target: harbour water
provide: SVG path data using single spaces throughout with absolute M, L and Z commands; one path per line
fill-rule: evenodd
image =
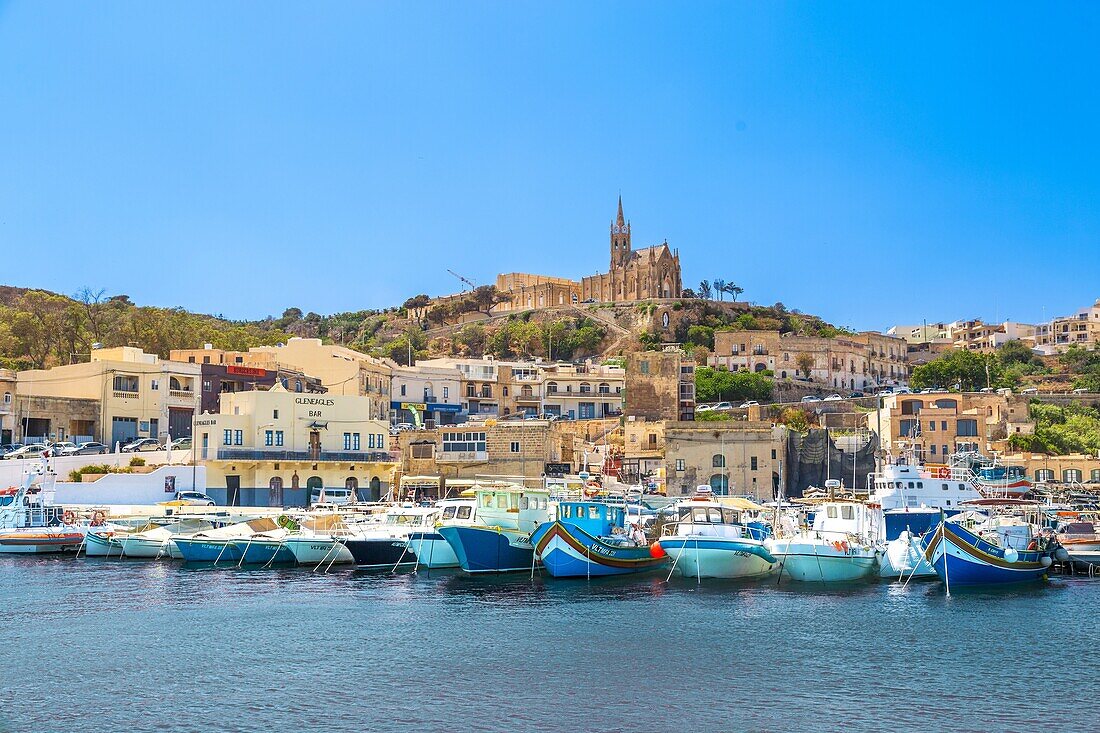
M 1066 577 L 1028 587 L 957 591 L 948 599 L 939 583 L 872 583 L 836 588 L 797 584 L 666 581 L 664 573 L 587 582 L 522 577 L 472 578 L 450 571 L 376 575 L 342 568 L 325 575 L 303 570 L 210 570 L 163 562 L 21 557 L 0 559 L 4 630 L 0 731 L 102 730 L 149 731 L 580 731 L 1029 730 L 1052 726 L 1061 731 L 1096 730 L 1097 718 L 1092 702 L 1098 673 L 1100 582 Z

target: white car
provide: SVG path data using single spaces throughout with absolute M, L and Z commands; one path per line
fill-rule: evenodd
M 835 393 L 824 398 L 823 401 L 842 401 L 843 397 L 839 394 Z
M 821 398 L 811 395 L 806 395 L 801 400 L 802 403 L 813 403 L 821 401 Z
M 183 502 L 190 506 L 214 506 L 216 505 L 213 499 L 204 493 L 196 491 L 180 491 L 176 493 L 176 501 Z
M 734 408 L 731 403 L 727 401 L 721 401 L 713 405 L 711 409 L 715 411 L 728 411 Z
M 754 406 L 759 406 L 760 402 L 753 400 L 743 402 L 740 406 L 741 409 L 748 408 Z
M 696 406 L 695 412 L 704 412 L 711 411 L 714 409 L 712 405 L 708 404 L 701 404 Z
M 48 446 L 44 444 L 29 444 L 3 455 L 3 459 L 8 460 L 35 458 L 39 458 L 43 452 L 48 450 Z

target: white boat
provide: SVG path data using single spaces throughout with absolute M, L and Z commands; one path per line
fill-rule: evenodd
M 420 531 L 410 533 L 407 540 L 409 549 L 416 554 L 419 567 L 436 568 L 446 568 L 459 567 L 459 561 L 455 551 L 439 531 L 437 525 Z M 444 526 L 470 526 L 477 523 L 477 498 L 457 498 L 438 501 L 435 506 L 439 511 L 438 521 Z
M 853 501 L 826 501 L 816 505 L 813 527 L 766 540 L 764 546 L 779 562 L 781 572 L 795 581 L 828 582 L 855 581 L 873 576 L 877 569 L 876 547 L 873 539 L 878 533 L 876 513 L 864 503 Z
M 778 561 L 765 547 L 766 529 L 763 523 L 750 521 L 749 512 L 726 506 L 715 500 L 708 485 L 691 499 L 677 504 L 677 521 L 664 524 L 658 543 L 662 551 L 674 560 L 673 571 L 686 578 L 709 578 L 740 579 L 759 578 L 771 574 L 778 566 Z
M 341 515 L 329 513 L 306 518 L 301 522 L 300 531 L 284 538 L 283 543 L 290 551 L 298 564 L 312 566 L 354 563 L 354 558 L 341 540 L 354 532 L 353 525 L 349 525 Z M 364 519 L 364 523 L 374 523 L 373 519 Z
M 894 460 L 889 459 L 883 469 L 869 478 L 871 490 L 868 504 L 882 513 L 877 539 L 879 574 L 885 578 L 936 578 L 935 571 L 925 558 L 918 538 L 939 523 L 941 509 L 949 516 L 963 510 L 963 504 L 983 498 L 969 469 L 959 465 L 918 465 L 905 458 Z
M 44 458 L 33 470 L 28 471 L 20 485 L 0 490 L 0 553 L 29 554 L 57 553 L 75 551 L 82 545 L 88 524 L 75 513 L 53 503 L 53 485 L 56 477 Z
M 418 558 L 414 550 L 409 548 L 408 539 L 411 534 L 433 530 L 435 522 L 439 515 L 439 509 L 435 507 L 424 507 L 405 504 L 388 510 L 382 523 L 362 526 L 358 532 L 340 540 L 352 554 L 355 564 L 360 567 L 380 569 L 417 566 Z

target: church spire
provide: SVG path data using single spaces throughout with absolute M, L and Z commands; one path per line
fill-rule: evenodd
M 623 210 L 621 193 L 618 198 L 618 208 L 616 224 L 620 227 L 624 226 L 625 223 Z

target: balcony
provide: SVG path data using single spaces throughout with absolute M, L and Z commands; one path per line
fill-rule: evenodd
M 114 398 L 123 399 L 135 399 L 139 398 L 140 394 L 138 391 L 122 390 L 113 390 L 112 394 Z
M 255 461 L 295 461 L 308 462 L 312 461 L 357 463 L 380 462 L 391 462 L 397 459 L 392 454 L 382 451 L 321 451 L 316 458 L 310 451 L 292 451 L 276 448 L 271 449 L 255 448 L 234 448 L 222 447 L 217 450 L 217 460 Z
M 171 398 L 190 401 L 194 399 L 195 393 L 191 390 L 169 389 L 169 397 Z
M 481 462 L 488 461 L 488 451 L 441 451 L 436 453 L 436 460 L 439 462 Z

